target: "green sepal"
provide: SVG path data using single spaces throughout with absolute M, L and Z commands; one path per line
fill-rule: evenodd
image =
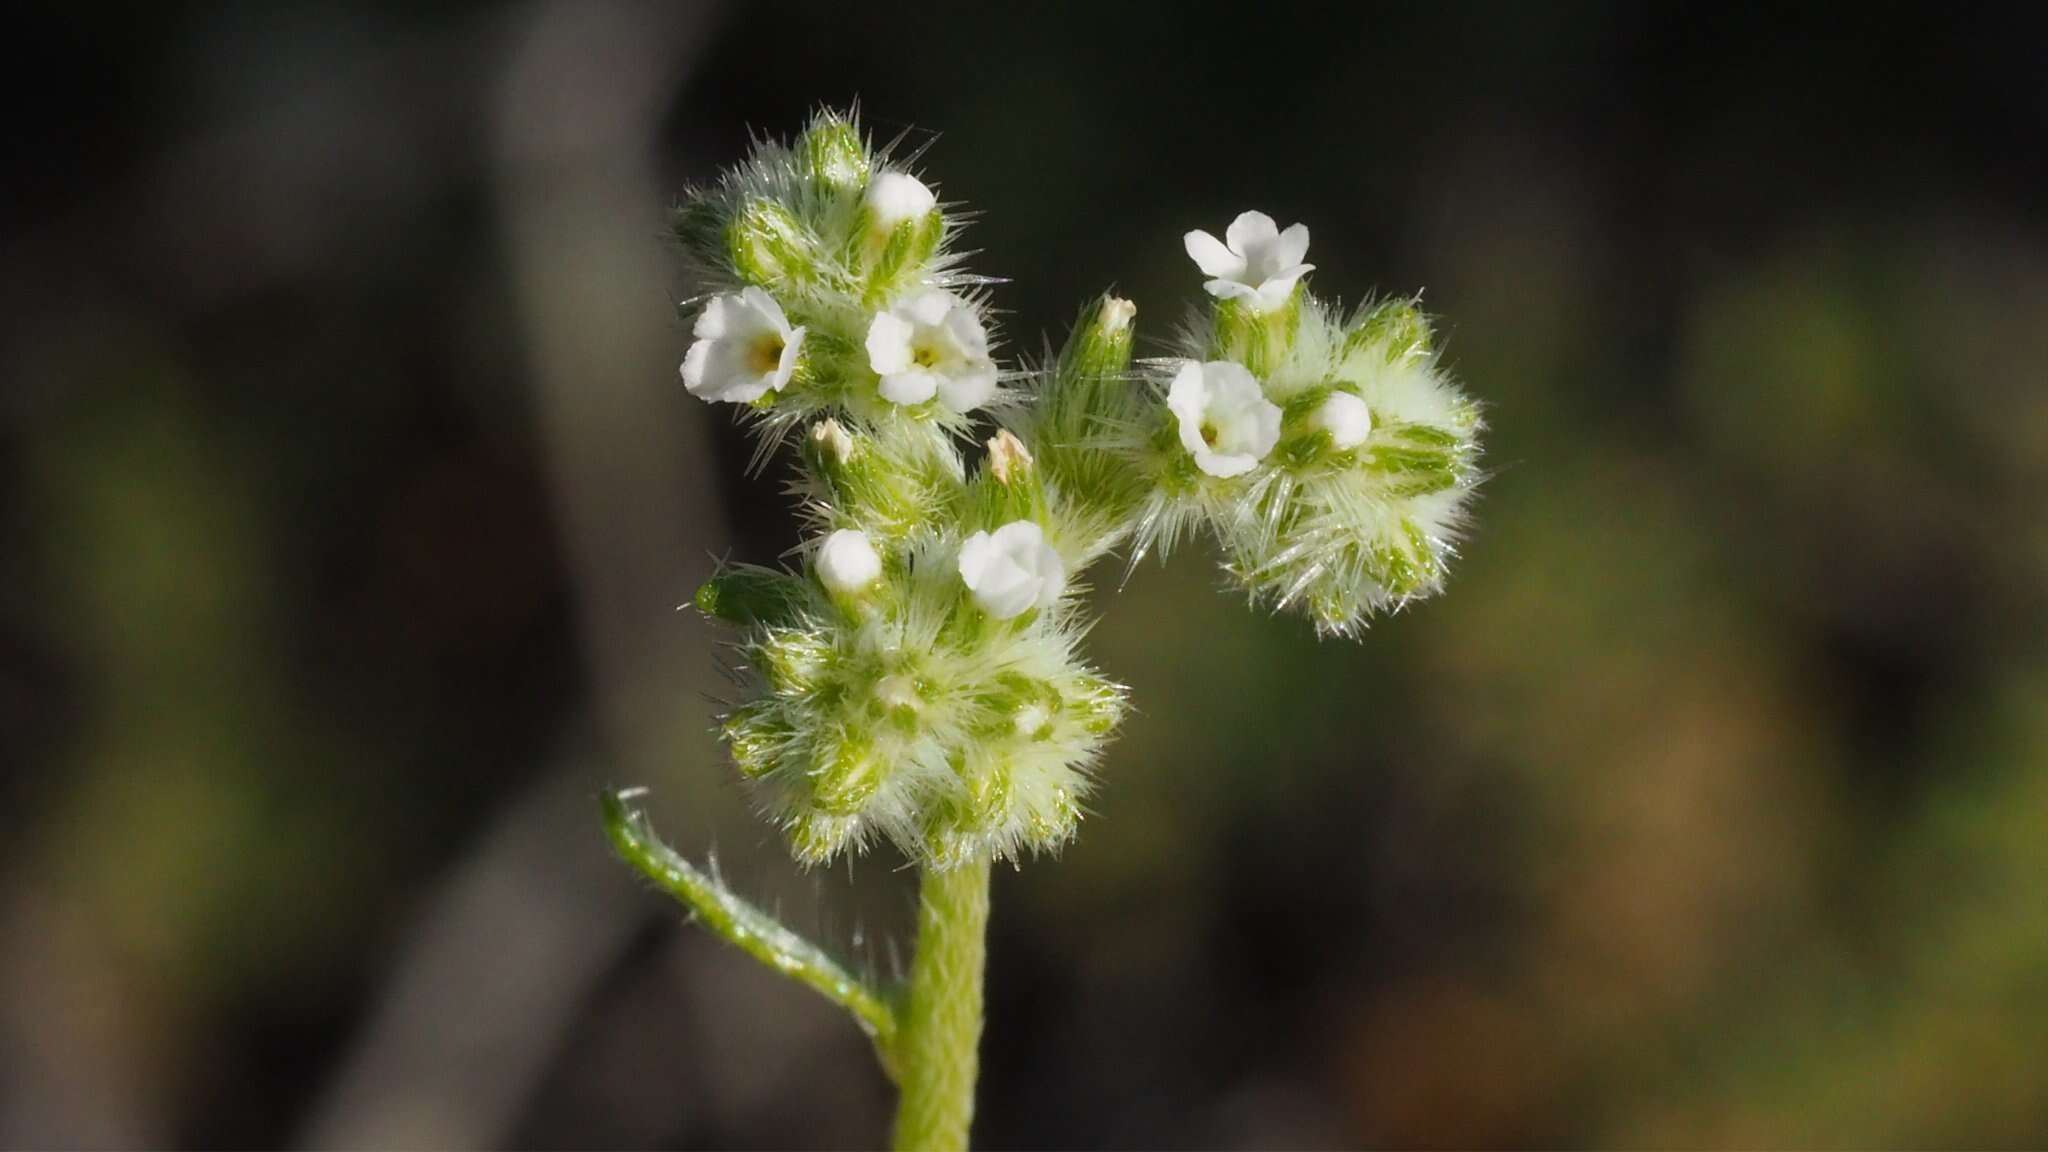
M 798 577 L 774 570 L 747 565 L 724 568 L 698 588 L 693 598 L 695 607 L 709 617 L 737 626 L 778 625 L 792 623 L 810 603 L 812 596 L 806 584 Z

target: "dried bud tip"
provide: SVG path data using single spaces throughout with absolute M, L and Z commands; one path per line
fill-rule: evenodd
M 843 426 L 833 419 L 827 419 L 813 426 L 809 436 L 814 447 L 822 454 L 839 463 L 844 463 L 852 456 L 854 446 L 852 439 Z
M 989 466 L 996 479 L 1006 486 L 1026 476 L 1033 464 L 1033 458 L 1023 443 L 1009 431 L 1002 430 L 988 442 Z
M 1104 299 L 1099 315 L 1099 326 L 1104 335 L 1115 336 L 1129 328 L 1137 310 L 1135 303 L 1127 299 L 1111 296 Z

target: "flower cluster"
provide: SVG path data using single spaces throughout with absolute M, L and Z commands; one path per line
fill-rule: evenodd
M 676 218 L 677 237 L 696 255 L 711 293 L 702 306 L 682 373 L 689 392 L 705 400 L 746 405 L 779 433 L 825 411 L 845 411 L 873 421 L 897 415 L 963 430 L 969 414 L 1002 398 L 979 279 L 962 273 L 950 245 L 956 226 L 930 186 L 866 142 L 852 118 L 822 112 L 794 144 L 758 141 L 750 159 L 710 187 L 689 193 Z
M 769 444 L 804 425 L 793 484 L 809 535 L 801 572 L 729 566 L 698 591 L 698 607 L 737 627 L 750 695 L 725 718 L 723 731 L 743 774 L 755 781 L 800 861 L 820 863 L 883 838 L 928 868 L 1057 849 L 1074 833 L 1094 761 L 1122 715 L 1124 692 L 1081 660 L 1077 573 L 1096 555 L 1100 526 L 1074 522 L 1021 439 L 1003 431 L 970 470 L 955 434 L 1004 395 L 979 301 L 946 249 L 951 223 L 927 185 L 868 146 L 851 119 L 822 113 L 793 145 L 764 142 L 735 174 L 687 199 L 677 228 L 718 288 L 701 306 L 681 374 L 699 398 L 746 405 Z M 1128 367 L 1128 339 L 1120 360 L 1102 369 L 1119 374 Z
M 1321 632 L 1352 634 L 1373 614 L 1438 590 L 1477 475 L 1478 412 L 1441 371 L 1425 318 L 1408 299 L 1343 311 L 1307 293 L 1309 230 L 1247 211 L 1218 238 L 1197 230 L 1184 238 L 1212 300 L 1185 332 L 1179 355 L 1132 365 L 1134 306 L 1111 296 L 1090 303 L 1058 355 L 1029 372 L 998 369 L 977 278 L 960 271 L 949 210 L 887 149 L 871 148 L 850 117 L 822 112 L 793 144 L 763 141 L 739 169 L 685 199 L 676 228 L 713 287 L 699 307 L 681 376 L 693 396 L 741 406 L 768 449 L 801 430 L 792 488 L 806 525 L 799 571 L 728 567 L 698 592 L 698 606 L 737 627 L 750 693 L 725 719 L 724 735 L 803 861 L 817 863 L 884 839 L 927 868 L 1056 849 L 1073 833 L 1099 752 L 1122 716 L 1125 694 L 1082 660 L 1078 575 L 1125 540 L 1135 559 L 1204 529 L 1218 541 L 1231 576 L 1259 602 L 1304 609 Z M 1003 426 L 971 466 L 961 447 L 979 412 Z
M 1246 211 L 1230 225 L 1223 242 L 1200 230 L 1186 234 L 1185 249 L 1206 276 L 1214 304 L 1187 327 L 1180 356 L 1151 362 L 1153 384 L 1164 400 L 1149 420 L 1125 425 L 1124 450 L 1144 477 L 1147 494 L 1136 520 L 1137 553 L 1166 549 L 1198 526 L 1210 529 L 1224 550 L 1227 572 L 1255 599 L 1279 608 L 1303 608 L 1323 633 L 1354 634 L 1371 615 L 1439 590 L 1477 477 L 1478 410 L 1441 371 L 1426 319 L 1411 300 L 1389 300 L 1346 312 L 1311 296 L 1301 286 L 1310 234 L 1300 223 L 1281 231 L 1268 215 Z

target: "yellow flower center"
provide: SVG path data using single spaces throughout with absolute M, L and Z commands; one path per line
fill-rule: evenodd
M 750 345 L 747 358 L 748 369 L 757 375 L 771 375 L 779 369 L 781 357 L 786 345 L 782 337 L 775 333 L 765 333 Z

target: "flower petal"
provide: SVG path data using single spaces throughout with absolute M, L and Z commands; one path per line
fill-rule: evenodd
M 1253 295 L 1261 311 L 1274 311 L 1285 305 L 1293 293 L 1297 281 L 1308 272 L 1313 270 L 1315 266 L 1308 264 L 1300 264 L 1284 269 L 1262 282 Z
M 1235 477 L 1251 470 L 1257 465 L 1258 458 L 1248 455 L 1228 455 L 1205 452 L 1196 456 L 1196 463 L 1199 469 L 1207 474 L 1221 478 Z
M 802 345 L 806 334 L 806 327 L 798 326 L 787 332 L 777 367 L 770 380 L 770 388 L 778 392 L 785 387 L 792 377 L 799 363 Z
M 690 346 L 681 367 L 681 374 L 687 389 L 692 395 L 700 395 L 704 386 L 706 370 L 714 342 L 708 339 L 700 339 Z
M 1260 211 L 1252 210 L 1239 214 L 1226 231 L 1226 241 L 1230 250 L 1247 259 L 1252 255 L 1254 248 L 1272 245 L 1278 239 L 1278 227 L 1271 217 Z
M 881 378 L 879 390 L 883 398 L 895 404 L 905 406 L 919 404 L 929 400 L 936 394 L 939 379 L 931 373 L 920 369 L 911 369 L 906 371 L 884 374 Z
M 1309 247 L 1310 237 L 1308 227 L 1296 222 L 1279 235 L 1275 251 L 1276 264 L 1281 269 L 1287 269 L 1302 262 Z
M 715 296 L 708 302 L 698 317 L 693 327 L 693 335 L 700 339 L 715 339 L 726 335 L 732 319 L 729 314 L 734 298 L 723 296 Z
M 964 309 L 964 302 L 948 291 L 936 289 L 921 293 L 909 301 L 907 305 L 899 305 L 895 310 L 916 324 L 927 327 L 938 327 L 945 321 L 949 313 L 957 307 Z
M 1207 398 L 1202 366 L 1197 361 L 1188 361 L 1177 373 L 1169 388 L 1167 403 L 1169 410 L 1177 417 L 1179 438 L 1184 448 L 1198 457 L 1209 450 L 1201 434 L 1203 412 Z
M 865 343 L 870 369 L 882 375 L 908 370 L 912 362 L 911 341 L 914 329 L 910 322 L 889 312 L 877 313 L 871 322 Z
M 968 359 L 980 359 L 987 357 L 988 343 L 986 332 L 981 322 L 969 308 L 961 307 L 952 310 L 945 316 L 944 329 Z
M 1231 250 L 1206 231 L 1196 230 L 1184 234 L 1184 248 L 1189 256 L 1207 277 L 1234 278 L 1242 275 L 1246 267 L 1244 258 Z
M 968 364 L 937 378 L 937 391 L 943 403 L 952 410 L 964 413 L 980 408 L 994 397 L 997 387 L 997 375 L 993 364 L 985 359 Z
M 758 286 L 749 286 L 741 293 L 741 298 L 747 306 L 774 327 L 777 332 L 787 335 L 790 327 L 782 308 L 774 298 Z
M 1254 287 L 1235 280 L 1218 278 L 1205 282 L 1204 288 L 1213 297 L 1220 299 L 1257 299 L 1257 291 Z

